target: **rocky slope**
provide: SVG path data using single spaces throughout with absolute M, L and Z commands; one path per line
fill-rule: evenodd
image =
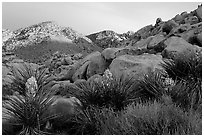
M 83 35 L 78 33 L 72 29 L 68 27 L 62 27 L 58 25 L 54 22 L 48 21 L 49 22 L 44 22 L 14 31 L 9 33 L 4 31 L 3 40 L 3 51 L 6 52 L 13 53 L 21 59 L 25 60 L 29 62 L 34 62 L 36 63 L 43 62 L 47 59 L 49 59 L 51 55 L 57 51 L 68 54 L 82 53 L 87 54 L 97 50 L 101 49 L 95 45 L 93 45 L 91 40 Z
M 69 28 L 61 27 L 52 22 L 45 22 L 12 32 L 6 31 L 3 32 L 3 62 L 21 62 L 25 61 L 39 64 L 43 67 L 48 67 L 50 72 L 52 72 L 56 79 L 58 86 L 55 86 L 55 90 L 59 90 L 63 92 L 63 89 L 68 87 L 81 80 L 90 81 L 100 78 L 108 68 L 113 75 L 118 77 L 122 74 L 133 76 L 137 79 L 142 79 L 144 74 L 146 74 L 149 70 L 158 71 L 164 71 L 160 65 L 166 59 L 176 59 L 182 56 L 188 58 L 193 55 L 197 58 L 202 58 L 202 5 L 199 5 L 197 9 L 189 13 L 183 12 L 177 15 L 168 21 L 164 21 L 160 18 L 157 18 L 155 25 L 148 25 L 135 32 L 129 32 L 122 34 L 118 34 L 112 31 L 108 31 L 108 30 L 84 36 Z M 16 61 L 10 61 L 8 57 L 13 57 Z
M 135 32 L 129 31 L 127 33 L 119 34 L 113 31 L 109 30 L 106 30 L 96 33 L 91 34 L 87 36 L 87 37 L 93 41 L 93 43 L 104 49 L 106 48 L 117 47 L 123 46 L 122 45 L 123 43 L 122 42 L 130 38 L 133 33 Z

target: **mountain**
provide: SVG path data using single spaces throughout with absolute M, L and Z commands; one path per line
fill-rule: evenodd
M 34 62 L 36 63 L 43 62 L 47 59 L 51 57 L 50 56 L 57 51 L 68 54 L 82 53 L 87 54 L 97 50 L 98 52 L 102 49 L 97 46 L 92 44 L 92 41 L 88 38 L 77 32 L 71 28 L 67 27 L 62 27 L 51 21 L 47 21 L 24 28 L 22 28 L 12 32 L 3 30 L 3 51 L 6 52 L 12 52 L 17 56 L 20 58 L 29 62 Z
M 128 39 L 134 32 L 128 31 L 127 33 L 119 34 L 113 31 L 109 30 L 105 30 L 103 31 L 91 34 L 86 36 L 87 37 L 93 41 L 93 43 L 104 49 L 106 48 L 117 47 L 123 46 L 121 42 Z

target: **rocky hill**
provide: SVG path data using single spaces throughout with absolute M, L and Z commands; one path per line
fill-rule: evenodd
M 199 56 L 196 58 L 201 58 L 202 52 L 202 5 L 199 5 L 197 9 L 189 13 L 183 12 L 177 15 L 170 20 L 164 21 L 160 18 L 157 18 L 154 25 L 148 25 L 142 28 L 135 33 L 130 31 L 122 34 L 118 34 L 114 31 L 108 30 L 84 36 L 78 33 L 72 29 L 67 27 L 62 27 L 53 22 L 44 22 L 21 29 L 12 32 L 8 30 L 3 30 L 3 65 L 5 68 L 13 63 L 26 62 L 35 63 L 42 67 L 47 67 L 51 73 L 55 76 L 57 81 L 68 81 L 72 83 L 78 80 L 84 79 L 85 80 L 94 79 L 101 76 L 108 68 L 114 75 L 118 76 L 122 74 L 134 76 L 139 79 L 150 70 L 161 70 L 163 71 L 160 65 L 166 59 L 175 59 L 184 56 L 187 58 L 193 55 Z
M 24 28 L 22 28 L 12 32 L 8 31 L 3 31 L 3 50 L 5 53 L 10 52 L 8 53 L 13 53 L 20 58 L 29 62 L 33 62 L 38 63 L 42 62 L 49 58 L 52 54 L 58 51 L 63 53 L 68 54 L 82 53 L 87 54 L 97 50 L 101 51 L 100 50 L 100 48 L 92 44 L 92 41 L 88 38 L 68 27 L 62 27 L 58 25 L 54 22 L 48 21 L 49 22 L 44 22 Z
M 122 46 L 122 42 L 125 40 L 129 39 L 134 32 L 130 31 L 126 32 L 128 33 L 119 34 L 113 31 L 109 30 L 104 30 L 104 31 L 96 33 L 91 34 L 87 36 L 87 37 L 93 41 L 93 43 L 104 49 L 107 48 L 115 47 L 119 47 Z

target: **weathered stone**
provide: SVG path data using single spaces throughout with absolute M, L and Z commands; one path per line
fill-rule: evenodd
M 188 57 L 188 55 L 194 53 L 202 51 L 200 50 L 202 49 L 197 46 L 193 45 L 192 45 L 183 39 L 178 37 L 172 37 L 168 38 L 165 42 L 167 46 L 162 52 L 163 59 L 164 58 L 168 58 L 175 59 L 179 57 L 181 55 L 186 55 L 184 56 Z
M 185 23 L 186 24 L 190 24 L 191 25 L 195 24 L 199 22 L 198 18 L 195 16 L 191 16 L 189 17 L 188 17 L 184 19 Z
M 158 46 L 159 43 L 165 39 L 165 37 L 163 35 L 159 34 L 157 35 L 155 35 L 148 44 L 147 47 L 147 49 L 153 49 L 157 46 Z
M 113 60 L 110 66 L 110 70 L 114 76 L 119 77 L 124 74 L 126 76 L 135 77 L 133 78 L 139 79 L 143 79 L 143 75 L 147 73 L 148 73 L 149 70 L 154 71 L 158 69 L 163 70 L 163 69 L 159 64 L 163 62 L 162 60 L 162 56 L 158 55 L 147 54 L 143 54 L 143 55 L 134 56 L 128 55 L 119 56 L 119 57 Z
M 76 72 L 73 76 L 72 78 L 74 81 L 78 79 L 86 79 L 86 80 L 90 77 L 96 74 L 103 74 L 103 73 L 105 70 L 107 66 L 107 64 L 105 60 L 101 54 L 100 52 L 95 52 L 91 54 L 90 54 L 87 56 L 80 62 L 81 66 Z
M 174 20 L 170 20 L 166 22 L 165 22 L 162 28 L 162 31 L 166 33 L 167 34 L 168 34 L 175 28 L 179 26 Z

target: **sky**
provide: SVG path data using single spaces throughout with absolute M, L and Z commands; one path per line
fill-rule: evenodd
M 126 32 L 130 30 L 135 32 L 146 25 L 155 24 L 157 18 L 160 17 L 164 22 L 172 18 L 176 15 L 181 13 L 185 11 L 189 12 L 195 10 L 202 2 L 75 2 L 77 3 L 71 2 L 3 2 L 2 7 L 2 28 L 12 30 L 12 31 L 17 29 L 26 27 L 35 24 L 46 21 L 55 21 L 58 25 L 66 27 L 70 27 L 82 34 L 86 35 L 104 30 L 112 30 L 118 33 L 122 33 Z

